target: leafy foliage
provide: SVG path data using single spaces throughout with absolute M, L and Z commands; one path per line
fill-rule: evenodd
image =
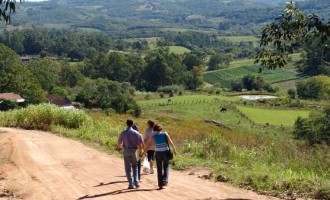
M 0 44 L 0 92 L 14 92 L 20 94 L 24 98 L 30 103 L 39 103 L 45 101 L 45 94 L 36 78 L 27 67 L 22 64 L 15 52 L 10 49 L 2 44 Z
M 299 97 L 299 98 L 306 99 L 322 99 L 326 100 L 330 99 L 330 78 L 329 76 L 319 75 L 320 76 L 315 76 L 299 82 L 297 84 L 297 93 Z
M 260 45 L 263 49 L 256 55 L 256 63 L 260 63 L 264 66 L 272 69 L 284 67 L 287 63 L 288 54 L 292 53 L 300 48 L 301 48 L 308 52 L 316 54 L 320 61 L 328 65 L 329 65 L 329 62 L 323 58 L 325 52 L 329 50 L 327 45 L 324 45 L 330 35 L 329 31 L 330 27 L 330 22 L 325 22 L 316 15 L 314 14 L 308 16 L 302 11 L 296 8 L 295 3 L 291 2 L 287 4 L 287 5 L 283 13 L 275 19 L 275 21 L 263 28 L 262 35 L 260 41 Z M 323 49 L 318 53 L 309 48 L 305 44 L 316 39 L 319 39 L 317 44 Z
M 327 108 L 321 113 L 314 112 L 310 114 L 308 118 L 302 118 L 300 117 L 296 120 L 293 135 L 298 139 L 304 139 L 308 141 L 310 145 L 324 143 L 328 145 L 330 145 L 330 108 Z

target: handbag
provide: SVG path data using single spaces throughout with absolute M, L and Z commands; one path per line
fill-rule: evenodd
M 173 157 L 173 152 L 172 152 L 169 144 L 167 138 L 165 133 L 165 135 L 166 140 L 169 150 L 166 152 L 166 156 L 168 160 L 172 160 L 174 156 Z

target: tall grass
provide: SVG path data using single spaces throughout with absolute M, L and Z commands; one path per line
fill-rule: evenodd
M 111 125 L 106 120 L 95 120 L 82 110 L 70 110 L 62 109 L 50 104 L 41 104 L 37 105 L 31 105 L 26 108 L 4 112 L 0 112 L 0 126 L 11 127 L 17 127 L 25 129 L 30 129 L 50 131 L 54 133 L 69 137 L 78 138 L 82 140 L 98 144 L 108 149 L 112 149 L 116 142 L 119 132 L 119 127 Z
M 239 186 L 256 190 L 265 193 L 281 197 L 295 193 L 299 195 L 317 198 L 317 194 L 322 193 L 322 198 L 330 198 L 330 170 L 329 147 L 321 145 L 314 148 L 309 147 L 303 143 L 298 143 L 289 140 L 286 144 L 275 142 L 269 145 L 257 145 L 250 147 L 236 145 L 229 141 L 220 133 L 214 133 L 201 142 L 190 141 L 186 141 L 181 149 L 181 156 L 174 161 L 174 167 L 181 169 L 187 165 L 191 166 L 202 165 L 213 168 L 213 179 L 217 181 L 219 177 L 227 177 L 232 184 Z

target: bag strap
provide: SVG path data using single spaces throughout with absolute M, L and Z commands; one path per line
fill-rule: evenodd
M 169 150 L 171 150 L 170 146 L 168 141 L 166 132 L 164 132 L 165 137 Z

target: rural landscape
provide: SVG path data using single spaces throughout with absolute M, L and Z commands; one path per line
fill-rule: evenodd
M 303 0 L 292 2 L 281 0 L 126 0 L 120 1 L 80 0 L 16 1 L 0 1 L 0 199 L 215 199 L 233 200 L 252 199 L 330 199 L 330 39 L 330 0 Z M 125 130 L 127 119 L 133 119 L 142 135 L 147 128 L 147 121 L 152 120 L 160 124 L 174 142 L 177 152 L 170 164 L 169 184 L 162 190 L 157 190 L 157 174 L 141 173 L 141 188 L 128 191 L 122 151 L 116 148 L 120 134 Z

